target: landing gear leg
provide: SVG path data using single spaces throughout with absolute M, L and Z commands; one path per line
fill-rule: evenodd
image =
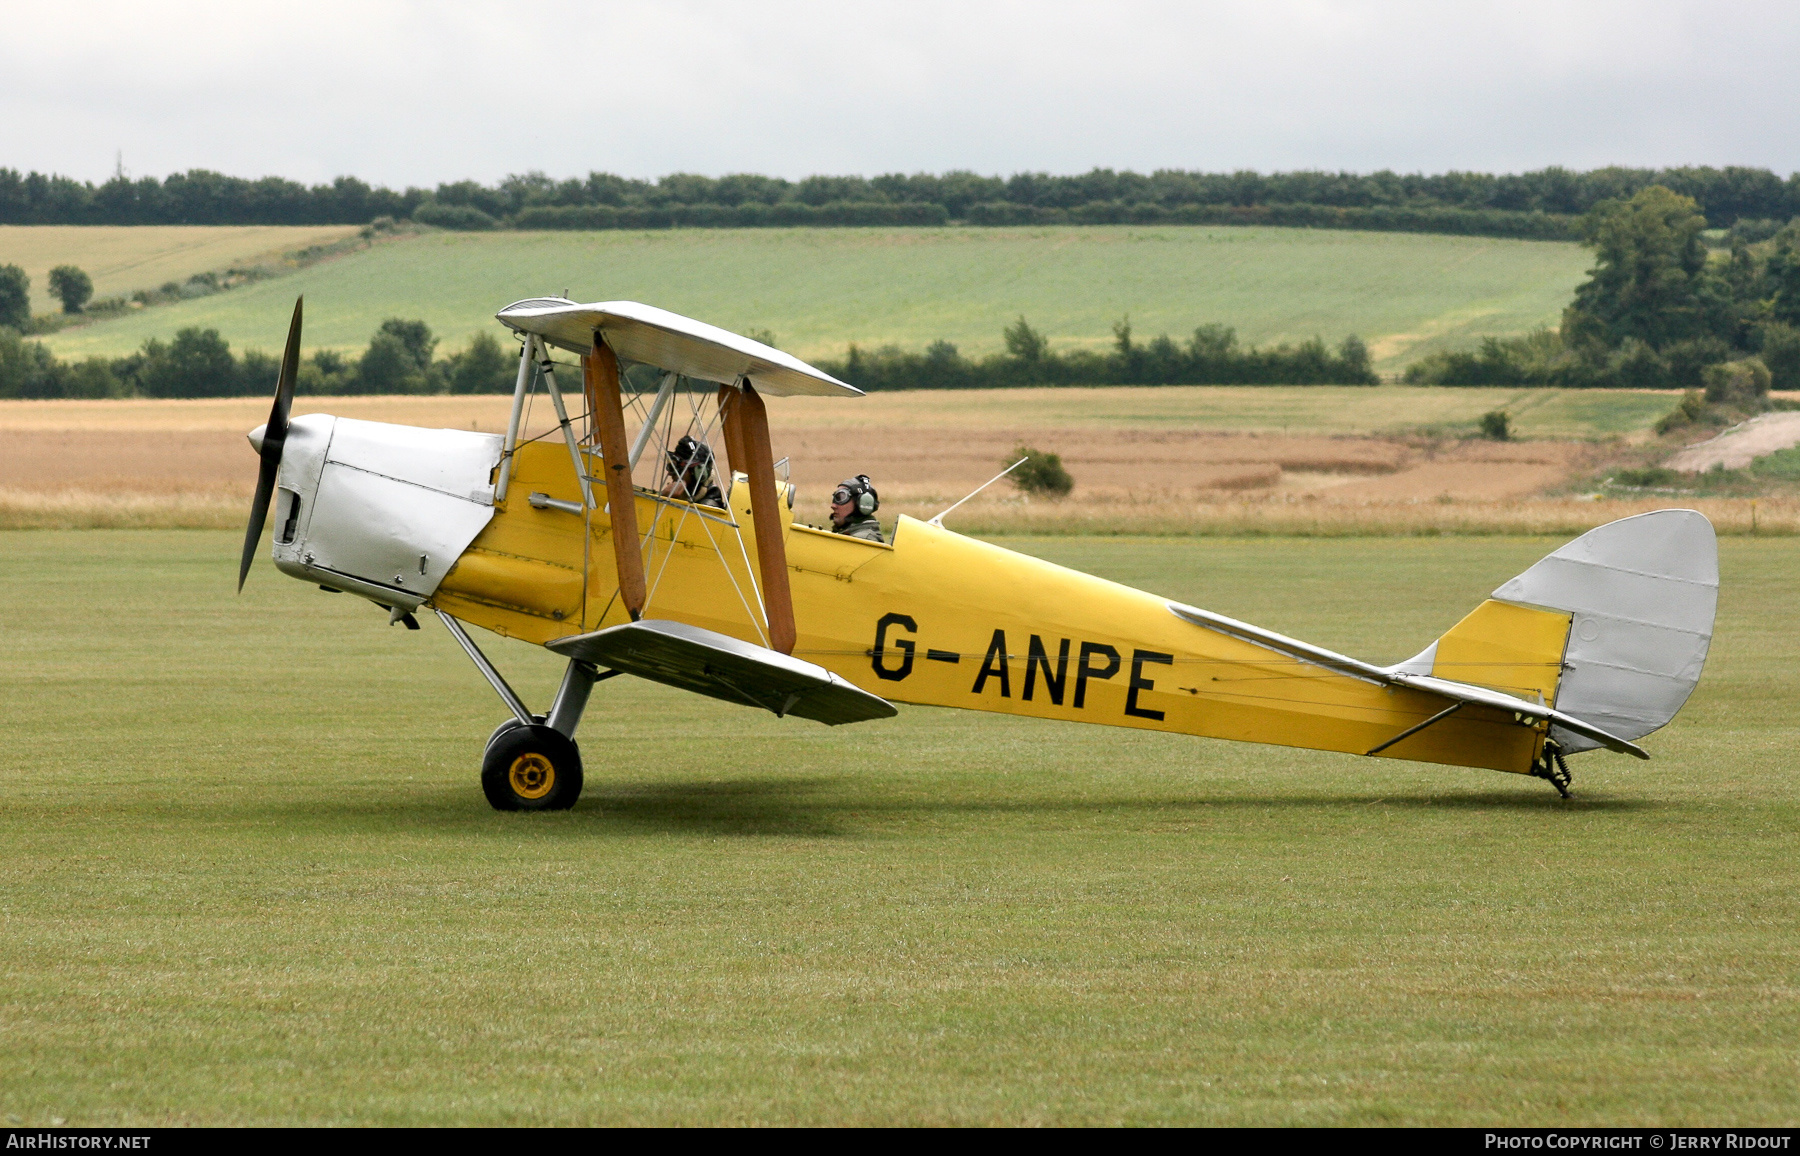
M 572 808 L 583 786 L 583 772 L 579 749 L 573 738 L 594 684 L 619 672 L 603 671 L 582 660 L 571 660 L 548 716 L 533 714 L 454 618 L 439 610 L 439 617 L 513 714 L 491 733 L 484 751 L 481 780 L 484 794 L 496 810 L 556 810 Z
M 571 659 L 546 721 L 547 725 L 572 739 L 582 716 L 594 683 L 619 673 L 611 670 L 601 673 L 591 664 L 579 659 Z
M 1558 791 L 1560 796 L 1565 799 L 1569 798 L 1572 776 L 1566 765 L 1560 745 L 1553 740 L 1546 740 L 1543 750 L 1530 773 L 1551 783 Z

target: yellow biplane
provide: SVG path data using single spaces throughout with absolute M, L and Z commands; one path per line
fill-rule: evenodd
M 576 729 L 595 683 L 624 673 L 723 700 L 832 725 L 893 717 L 896 703 L 928 704 L 1499 770 L 1543 777 L 1567 796 L 1567 755 L 1600 747 L 1648 758 L 1635 741 L 1670 721 L 1698 681 L 1711 639 L 1718 580 L 1714 531 L 1699 512 L 1664 509 L 1592 530 L 1511 580 L 1412 660 L 1384 667 L 959 535 L 932 521 L 900 518 L 890 544 L 844 536 L 795 522 L 794 491 L 773 459 L 763 394 L 860 397 L 857 389 L 765 344 L 651 306 L 541 298 L 511 304 L 496 315 L 523 345 L 505 436 L 290 413 L 302 318 L 297 301 L 269 422 L 249 435 L 262 465 L 240 569 L 240 591 L 273 506 L 273 562 L 292 577 L 371 600 L 413 630 L 421 606 L 436 613 L 512 713 L 487 741 L 481 785 L 499 810 L 569 808 L 583 786 Z M 533 714 L 469 634 L 467 624 L 544 646 L 569 662 L 547 713 Z M 668 489 L 664 466 L 678 437 L 724 451 L 717 495 Z M 520 418 L 540 386 L 558 417 L 552 434 L 525 440 Z M 580 386 L 558 384 L 555 348 L 578 355 Z

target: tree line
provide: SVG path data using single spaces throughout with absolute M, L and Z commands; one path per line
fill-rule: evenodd
M 867 352 L 852 344 L 843 359 L 820 359 L 817 367 L 864 390 L 1001 388 L 1040 385 L 1375 385 L 1380 381 L 1371 369 L 1366 345 L 1355 335 L 1347 337 L 1334 351 L 1316 338 L 1301 343 L 1264 348 L 1240 346 L 1232 327 L 1202 325 L 1182 344 L 1163 334 L 1145 344 L 1135 341 L 1129 318 L 1115 322 L 1113 348 L 1104 352 L 1080 349 L 1063 352 L 1050 350 L 1048 340 L 1022 317 L 1003 331 L 1004 351 L 981 359 L 968 359 L 950 342 L 938 340 L 921 353 L 889 345 Z
M 1708 223 L 1693 198 L 1653 185 L 1624 200 L 1602 201 L 1583 217 L 1583 238 L 1596 254 L 1595 266 L 1564 312 L 1560 327 L 1517 338 L 1489 338 L 1476 350 L 1433 354 L 1409 367 L 1404 380 L 1417 384 L 1705 389 L 1710 401 L 1755 403 L 1769 388 L 1800 389 L 1800 218 L 1776 229 L 1741 221 L 1734 226 L 1729 253 L 1710 251 L 1700 238 Z M 1004 353 L 972 360 L 943 340 L 918 353 L 890 346 L 820 361 L 821 368 L 868 390 L 1083 384 L 1375 384 L 1366 347 L 1353 335 L 1332 351 L 1319 340 L 1268 348 L 1240 347 L 1231 328 L 1202 325 L 1182 344 L 1165 334 L 1140 345 L 1126 318 L 1115 325 L 1112 350 L 1055 352 L 1022 316 L 1004 331 Z M 169 343 L 153 339 L 128 358 L 65 364 L 6 325 L 28 306 L 24 270 L 0 266 L 0 397 L 154 396 L 193 397 L 267 393 L 274 379 L 274 359 L 257 351 L 235 357 L 215 330 L 185 328 Z M 303 363 L 299 387 L 317 393 L 504 392 L 511 388 L 513 360 L 491 335 L 482 334 L 462 353 L 437 359 L 435 339 L 423 322 L 389 319 L 357 359 L 319 350 Z M 92 289 L 72 266 L 58 271 L 67 309 Z
M 488 184 L 468 180 L 394 190 L 347 177 L 312 186 L 276 177 L 249 180 L 198 169 L 158 178 L 118 175 L 100 184 L 0 167 L 0 224 L 368 224 L 381 217 L 409 218 L 447 228 L 631 228 L 883 225 L 1090 223 L 1267 224 L 1452 232 L 1559 239 L 1578 236 L 1577 219 L 1603 202 L 1625 200 L 1655 185 L 1694 199 L 1710 228 L 1729 228 L 1741 222 L 1784 222 L 1800 214 L 1800 173 L 1783 178 L 1765 168 L 1692 166 L 1658 169 L 1612 167 L 1583 172 L 1554 167 L 1521 174 L 1449 173 L 1203 172 L 1164 169 L 1149 174 L 1101 169 L 1078 175 L 1019 173 L 1006 178 L 966 172 L 810 177 L 796 181 L 744 173 L 715 178 L 677 173 L 649 181 L 599 172 L 560 181 L 534 171 Z
M 982 359 L 967 359 L 950 342 L 936 342 L 921 354 L 888 347 L 866 352 L 852 345 L 843 359 L 819 359 L 819 367 L 866 390 L 979 388 L 1079 384 L 1376 384 L 1363 343 L 1352 335 L 1332 351 L 1318 340 L 1269 348 L 1241 347 L 1230 327 L 1202 326 L 1181 346 L 1165 335 L 1145 344 L 1135 343 L 1128 319 L 1116 324 L 1111 351 L 1052 351 L 1046 338 L 1022 317 L 1004 331 L 1005 352 Z M 267 395 L 273 392 L 279 366 L 274 355 L 254 349 L 236 355 L 215 328 L 187 327 L 168 340 L 150 339 L 128 357 L 61 362 L 43 345 L 0 326 L 0 398 L 210 397 Z M 302 359 L 295 387 L 299 394 L 511 393 L 516 381 L 518 353 L 485 331 L 477 334 L 462 352 L 437 357 L 438 340 L 422 320 L 388 319 L 359 356 L 320 349 Z M 643 380 L 654 389 L 654 374 Z
M 171 340 L 148 339 L 138 351 L 121 358 L 92 357 L 71 363 L 57 359 L 44 344 L 27 340 L 11 329 L 0 327 L 0 398 L 96 398 L 119 397 L 188 398 L 272 395 L 280 367 L 276 355 L 255 349 L 236 354 L 215 328 L 182 328 Z M 439 358 L 436 353 L 438 340 L 422 320 L 385 320 L 360 356 L 320 349 L 302 359 L 296 381 L 297 394 L 332 394 L 511 393 L 516 379 L 518 355 L 486 331 L 477 334 L 463 351 Z
M 1800 218 L 1774 230 L 1735 229 L 1728 252 L 1710 253 L 1700 237 L 1708 222 L 1694 198 L 1654 185 L 1625 200 L 1602 202 L 1584 217 L 1584 240 L 1596 251 L 1596 264 L 1565 310 L 1559 327 L 1516 338 L 1488 338 L 1476 350 L 1433 354 L 1410 366 L 1404 379 L 1419 384 L 1712 389 L 1723 379 L 1764 382 L 1763 388 L 1800 389 Z

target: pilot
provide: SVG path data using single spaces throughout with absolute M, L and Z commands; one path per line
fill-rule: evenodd
M 709 446 L 689 436 L 683 436 L 673 449 L 667 452 L 666 470 L 669 476 L 661 492 L 665 496 L 678 498 L 701 505 L 724 509 L 725 502 L 714 479 L 714 454 Z
M 878 520 L 874 516 L 879 506 L 879 498 L 867 475 L 859 475 L 840 483 L 833 492 L 831 500 L 832 528 L 836 533 L 880 543 L 884 541 Z

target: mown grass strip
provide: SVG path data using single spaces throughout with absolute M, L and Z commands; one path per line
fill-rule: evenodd
M 262 564 L 241 599 L 231 596 L 235 534 L 118 532 L 0 534 L 0 687 L 10 719 L 0 759 L 0 1004 L 11 1062 L 0 1068 L 0 1114 L 25 1125 L 251 1124 L 1057 1123 L 1690 1125 L 1788 1123 L 1799 1111 L 1800 950 L 1790 762 L 1800 701 L 1792 671 L 1794 542 L 1726 542 L 1719 632 L 1700 691 L 1643 764 L 1599 753 L 1575 759 L 1576 799 L 1512 776 L 937 710 L 828 731 L 621 679 L 606 683 L 582 728 L 589 792 L 572 814 L 499 816 L 480 799 L 473 763 L 501 709 L 442 631 L 402 632 L 366 603 L 287 582 Z M 1381 662 L 1409 655 L 1556 540 L 1192 542 L 1050 539 L 1014 546 Z M 558 667 L 541 651 L 497 641 L 492 652 L 534 703 L 553 690 Z

